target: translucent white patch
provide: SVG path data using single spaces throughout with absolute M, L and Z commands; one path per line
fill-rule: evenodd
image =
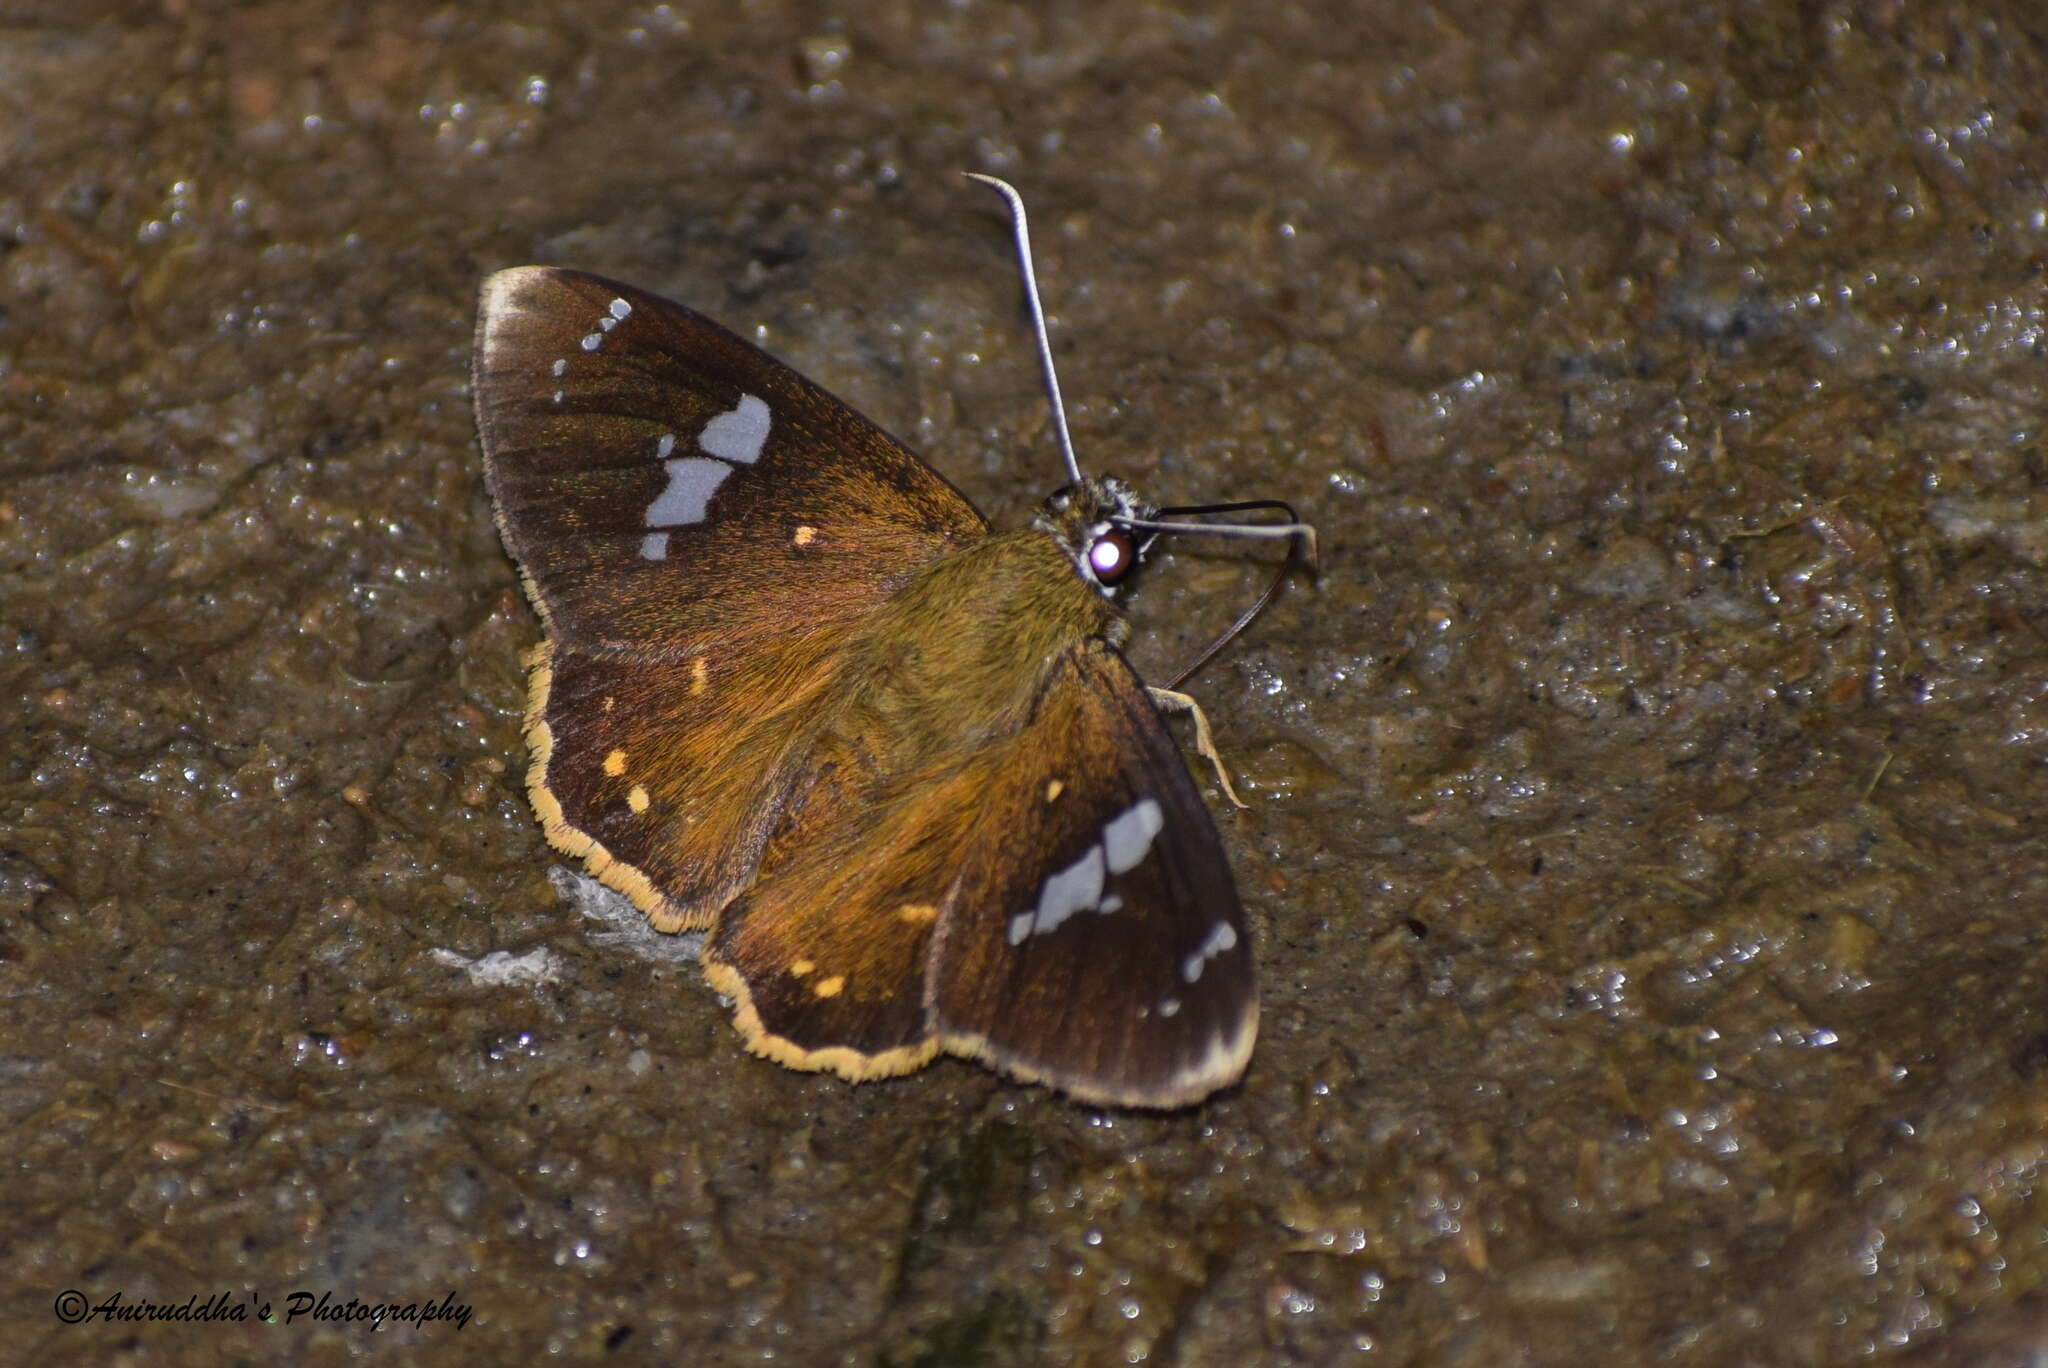
M 764 401 L 752 395 L 742 395 L 736 409 L 717 415 L 707 424 L 699 439 L 699 449 L 722 460 L 751 464 L 759 459 L 770 431 L 770 412 Z
M 645 520 L 649 527 L 658 527 L 698 523 L 704 520 L 711 497 L 720 485 L 731 473 L 732 468 L 719 462 L 697 457 L 670 459 L 663 463 L 668 475 L 668 485 L 648 508 Z
M 624 320 L 631 312 L 631 305 L 622 298 L 615 297 L 610 302 L 608 311 L 615 320 Z
M 662 560 L 666 556 L 669 540 L 669 534 L 665 532 L 650 532 L 644 537 L 639 551 L 643 558 L 651 560 Z
M 672 454 L 676 440 L 673 434 L 664 433 L 659 439 L 657 445 L 657 458 L 665 460 Z
M 558 378 L 566 374 L 567 364 L 567 359 L 558 359 L 552 363 L 551 374 Z
M 1016 946 L 1029 936 L 1053 931 L 1076 912 L 1118 913 L 1126 904 L 1119 894 L 1103 892 L 1107 876 L 1130 871 L 1146 857 L 1154 838 L 1163 828 L 1163 811 L 1157 801 L 1147 796 L 1103 826 L 1102 839 L 1074 863 L 1048 876 L 1041 888 L 1036 908 L 1008 919 L 1008 942 Z
M 1155 837 L 1163 828 L 1163 811 L 1157 800 L 1147 797 L 1140 800 L 1124 813 L 1104 825 L 1103 842 L 1110 873 L 1123 873 L 1137 866 L 1145 858 Z
M 594 332 L 583 337 L 580 342 L 581 348 L 588 352 L 596 352 L 603 339 L 603 332 Z
M 1089 851 L 1072 865 L 1049 876 L 1042 887 L 1030 934 L 1041 934 L 1053 931 L 1075 912 L 1097 909 L 1100 903 L 1105 875 L 1102 849 L 1099 845 L 1090 847 Z
M 1182 1005 L 1179 999 L 1173 997 L 1169 997 L 1162 1000 L 1158 1006 L 1158 1014 L 1164 1018 L 1169 1018 L 1178 1014 Z
M 1236 931 L 1228 922 L 1219 920 L 1214 925 L 1200 947 L 1184 959 L 1180 970 L 1184 981 L 1191 984 L 1199 980 L 1208 961 L 1234 947 L 1238 940 Z

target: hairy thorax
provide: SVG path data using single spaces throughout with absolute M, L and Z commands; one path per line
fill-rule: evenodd
M 1065 652 L 1094 637 L 1120 645 L 1129 628 L 1113 604 L 1081 577 L 1063 552 L 1042 532 L 1028 529 L 990 536 L 933 563 L 871 619 L 855 652 L 867 684 L 844 723 L 861 733 L 867 746 L 884 745 L 897 752 L 892 769 L 913 768 L 924 758 L 981 739 L 1011 733 L 1025 722 L 1052 666 Z

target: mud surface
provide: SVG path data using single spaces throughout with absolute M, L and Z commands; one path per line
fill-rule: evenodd
M 1999 1363 L 2047 1340 L 2048 995 L 2039 922 L 2048 900 L 2048 512 L 2044 29 L 2035 4 L 867 5 L 255 5 L 14 2 L 0 18 L 0 1143 L 1 1362 L 613 1361 L 964 1364 Z M 589 914 L 543 844 L 522 792 L 520 652 L 538 638 L 484 500 L 465 391 L 474 288 L 490 269 L 539 260 L 613 273 L 728 320 L 904 436 L 1000 522 L 1024 516 L 1056 470 L 1000 216 L 958 170 L 1006 174 L 1030 196 L 1080 450 L 1164 500 L 1283 497 L 1320 525 L 1327 563 L 1194 682 L 1253 806 L 1219 819 L 1258 934 L 1265 1030 L 1246 1083 L 1182 1115 L 1104 1114 L 957 1062 L 859 1088 L 751 1059 L 683 946 Z M 1186 548 L 1153 564 L 1135 601 L 1140 669 L 1166 675 L 1257 589 L 1256 565 Z M 64 1288 L 103 1300 L 273 1302 L 280 1324 L 58 1323 Z M 284 1318 L 296 1291 L 473 1308 L 465 1328 Z

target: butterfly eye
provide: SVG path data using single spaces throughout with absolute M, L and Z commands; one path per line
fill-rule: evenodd
M 1132 537 L 1122 529 L 1111 528 L 1093 539 L 1086 552 L 1089 568 L 1099 583 L 1109 587 L 1118 584 L 1128 573 L 1137 559 Z

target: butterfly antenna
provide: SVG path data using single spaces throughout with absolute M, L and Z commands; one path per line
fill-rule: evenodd
M 1008 183 L 998 178 L 980 173 L 966 172 L 965 177 L 991 187 L 1004 197 L 1010 210 L 1020 271 L 1028 308 L 1034 329 L 1042 371 L 1051 406 L 1057 440 L 1070 484 L 1080 484 L 1082 479 L 1068 427 L 1034 270 L 1025 206 L 1018 191 Z

